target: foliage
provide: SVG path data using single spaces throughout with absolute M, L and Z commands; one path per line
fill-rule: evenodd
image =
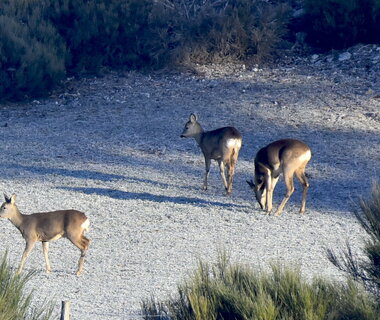
M 33 273 L 29 273 L 23 276 L 15 275 L 10 269 L 7 262 L 7 255 L 4 256 L 0 264 L 0 320 L 23 320 L 27 319 L 36 320 L 40 319 L 47 320 L 51 318 L 52 312 L 52 307 L 46 304 L 38 308 L 32 308 L 31 305 L 32 293 L 25 294 L 25 285 L 30 279 Z
M 368 199 L 361 199 L 359 209 L 354 212 L 357 219 L 363 228 L 369 236 L 369 239 L 366 241 L 364 250 L 365 258 L 358 258 L 353 252 L 349 243 L 347 243 L 347 250 L 342 253 L 338 256 L 332 250 L 328 250 L 328 256 L 330 261 L 341 270 L 347 273 L 355 280 L 362 282 L 367 289 L 373 293 L 380 302 L 380 185 L 374 182 L 371 195 Z
M 92 1 L 62 0 L 57 1 L 45 0 L 47 2 L 49 20 L 53 22 L 59 34 L 64 38 L 71 55 L 71 59 L 67 67 L 72 70 L 87 71 L 93 71 L 102 66 L 109 66 L 114 67 L 122 65 L 132 68 L 140 68 L 144 66 L 161 66 L 167 54 L 167 49 L 158 37 L 164 22 L 163 17 L 159 17 L 153 13 L 154 1 L 150 0 L 131 0 L 127 1 L 109 0 Z
M 370 43 L 380 43 L 380 0 L 305 0 L 305 10 L 306 12 L 304 25 L 307 36 L 307 41 L 313 45 L 325 49 L 329 49 L 333 48 L 338 49 L 345 48 L 359 42 Z
M 23 98 L 29 95 L 36 95 L 40 94 L 56 85 L 65 75 L 65 62 L 67 53 L 63 39 L 57 34 L 55 29 L 51 23 L 43 18 L 43 9 L 40 5 L 40 1 L 34 0 L 3 0 L 0 5 L 0 98 Z
M 165 302 L 159 302 L 152 298 L 142 303 L 142 311 L 145 319 L 149 319 L 153 316 L 163 319 L 260 319 L 264 320 L 279 319 L 315 320 L 332 319 L 377 319 L 377 311 L 374 302 L 351 281 L 346 285 L 336 284 L 319 278 L 315 279 L 310 283 L 302 279 L 299 270 L 273 264 L 270 272 L 256 272 L 245 266 L 231 264 L 225 254 L 221 254 L 218 262 L 214 267 L 203 262 L 199 262 L 198 268 L 190 278 L 185 283 L 178 286 L 177 296 Z
M 282 38 L 286 32 L 289 18 L 289 6 L 284 3 L 278 3 L 272 4 L 266 1 L 256 0 L 219 1 L 213 0 L 198 0 L 189 2 L 177 1 L 172 1 L 174 10 L 180 14 L 178 25 L 182 35 L 182 56 L 187 60 L 203 63 L 220 62 L 228 60 L 261 62 L 268 61 Z
M 103 67 L 137 69 L 151 69 L 160 68 L 177 63 L 190 61 L 204 63 L 230 60 L 251 61 L 265 61 L 270 58 L 285 32 L 288 16 L 288 7 L 281 3 L 272 4 L 267 1 L 257 0 L 196 0 L 192 1 L 180 0 L 129 0 L 125 1 L 113 0 L 2 0 L 0 6 L 0 99 L 20 98 L 47 93 L 63 79 L 67 73 L 76 75 L 84 72 L 98 73 Z

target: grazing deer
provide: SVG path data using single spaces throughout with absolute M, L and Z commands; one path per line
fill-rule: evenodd
M 311 157 L 311 150 L 306 144 L 300 141 L 292 139 L 283 139 L 271 143 L 258 151 L 254 161 L 255 165 L 255 170 L 254 181 L 247 181 L 250 187 L 254 190 L 256 198 L 261 208 L 266 210 L 268 215 L 271 212 L 272 206 L 273 193 L 280 174 L 283 173 L 287 191 L 285 196 L 277 210 L 275 215 L 280 215 L 285 205 L 294 191 L 293 175 L 295 174 L 302 185 L 303 191 L 300 213 L 303 214 L 306 206 L 306 198 L 309 186 L 308 180 L 305 174 L 305 168 Z
M 50 272 L 51 268 L 48 256 L 49 241 L 58 239 L 62 237 L 66 237 L 77 247 L 81 250 L 81 254 L 78 265 L 77 275 L 80 275 L 83 269 L 84 258 L 88 249 L 90 240 L 84 236 L 84 231 L 87 231 L 89 226 L 89 220 L 84 213 L 74 210 L 66 210 L 38 213 L 27 215 L 22 214 L 18 209 L 16 205 L 16 195 L 12 195 L 9 199 L 4 193 L 5 201 L 0 208 L 0 217 L 9 219 L 19 230 L 26 242 L 26 244 L 17 273 L 21 273 L 27 257 L 37 241 L 41 241 L 46 265 L 46 271 Z
M 201 149 L 204 156 L 206 169 L 204 179 L 203 189 L 207 191 L 207 182 L 212 158 L 219 163 L 220 174 L 222 178 L 226 192 L 229 194 L 232 192 L 232 184 L 235 168 L 242 142 L 242 136 L 236 128 L 232 127 L 225 127 L 210 131 L 204 131 L 198 121 L 196 115 L 191 114 L 188 122 L 186 123 L 183 131 L 180 137 L 191 137 L 195 139 Z M 225 167 L 227 167 L 227 180 L 225 176 Z

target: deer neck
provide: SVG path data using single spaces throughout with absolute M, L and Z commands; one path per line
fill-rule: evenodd
M 193 137 L 196 141 L 199 146 L 201 147 L 202 143 L 203 135 L 204 135 L 204 131 L 202 127 L 200 125 L 199 128 L 198 132 L 196 132 L 193 136 Z
M 19 229 L 23 221 L 23 219 L 24 215 L 19 211 L 17 207 L 15 208 L 15 212 L 12 217 L 9 218 L 9 219 L 12 223 L 15 226 Z

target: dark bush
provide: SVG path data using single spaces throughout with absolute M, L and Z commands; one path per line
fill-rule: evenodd
M 64 41 L 57 33 L 51 23 L 43 18 L 43 9 L 40 5 L 40 1 L 33 0 L 25 1 L 2 1 L 0 6 L 0 98 L 24 98 L 30 95 L 36 95 L 41 94 L 55 86 L 65 75 L 65 62 L 67 57 L 67 53 Z
M 312 45 L 324 49 L 339 49 L 347 47 L 360 42 L 367 43 L 380 43 L 380 0 L 305 0 L 305 6 L 304 27 L 307 34 L 306 40 Z
M 116 67 L 122 65 L 128 68 L 138 69 L 145 67 L 155 68 L 163 66 L 170 55 L 167 47 L 166 38 L 160 37 L 161 33 L 165 33 L 167 28 L 164 24 L 165 15 L 158 16 L 154 10 L 154 0 L 131 0 L 127 1 L 111 0 L 90 1 L 64 0 L 55 1 L 48 0 L 48 16 L 56 28 L 58 33 L 64 38 L 71 55 L 71 60 L 66 64 L 69 70 L 94 72 L 102 66 Z
M 233 61 L 257 62 L 265 61 L 271 56 L 285 32 L 288 19 L 288 6 L 278 1 L 273 3 L 262 0 L 164 0 L 160 1 L 149 0 L 2 0 L 0 6 L 0 99 L 18 98 L 47 93 L 68 73 L 76 75 L 85 72 L 97 73 L 103 67 L 137 69 L 153 69 L 189 61 L 203 63 Z

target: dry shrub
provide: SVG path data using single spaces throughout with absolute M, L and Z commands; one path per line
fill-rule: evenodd
M 218 63 L 228 61 L 259 62 L 268 61 L 287 30 L 287 24 L 289 20 L 289 6 L 283 3 L 272 4 L 266 1 L 256 0 L 238 0 L 234 1 L 220 0 L 199 0 L 197 1 L 173 1 L 174 10 L 181 16 L 179 29 L 182 34 L 181 52 L 183 60 L 201 63 Z

